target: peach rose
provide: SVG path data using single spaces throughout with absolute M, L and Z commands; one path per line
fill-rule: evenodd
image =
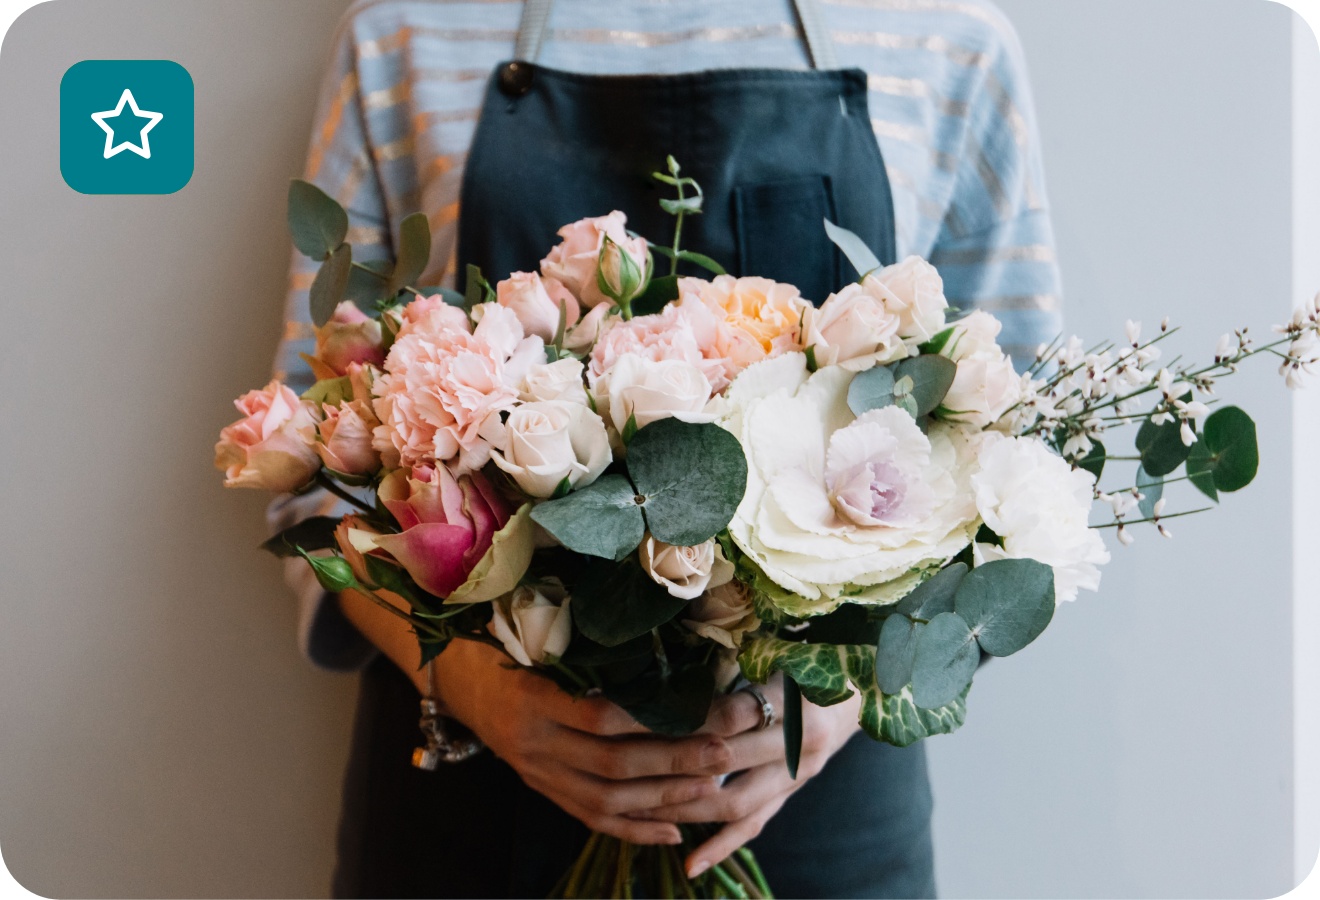
M 809 312 L 805 343 L 811 346 L 818 366 L 842 365 L 846 369 L 858 371 L 906 357 L 909 351 L 899 336 L 900 317 L 875 296 L 856 284 L 850 284 L 836 294 L 831 294 L 820 307 Z
M 538 336 L 547 343 L 553 341 L 557 333 L 562 305 L 566 327 L 571 327 L 579 319 L 580 307 L 575 297 L 558 281 L 552 278 L 543 278 L 535 273 L 516 272 L 496 285 L 497 303 L 510 309 L 516 314 L 526 333 Z
M 312 446 L 327 468 L 349 475 L 365 475 L 377 471 L 381 465 L 380 457 L 373 447 L 373 429 L 380 424 L 369 402 L 361 400 L 345 401 L 341 406 L 324 406 L 322 410 L 324 418 L 317 424 L 318 441 Z
M 310 406 L 303 403 L 291 389 L 277 381 L 272 381 L 261 391 L 250 391 L 234 402 L 244 417 L 223 429 L 215 449 L 215 466 L 226 473 L 225 487 L 259 488 L 279 492 L 294 491 L 306 485 L 320 469 L 320 459 L 305 438 L 316 425 Z
M 710 281 L 692 278 L 680 279 L 678 308 L 687 312 L 703 356 L 717 371 L 711 381 L 719 392 L 740 372 L 755 362 L 790 351 L 802 348 L 802 321 L 811 307 L 794 286 L 756 277 L 737 278 L 723 274 Z
M 626 215 L 619 211 L 613 211 L 604 217 L 586 218 L 562 227 L 557 234 L 563 239 L 540 264 L 541 274 L 559 281 L 587 308 L 614 302 L 599 290 L 597 277 L 602 249 L 606 236 L 633 260 L 641 271 L 645 272 L 649 251 L 645 239 L 629 237 L 626 230 Z
M 383 337 L 380 322 L 365 315 L 350 300 L 339 304 L 329 322 L 316 330 L 316 347 L 314 357 L 321 366 L 314 366 L 314 373 L 319 378 L 339 377 L 347 373 L 349 365 L 355 363 L 379 366 L 384 362 Z

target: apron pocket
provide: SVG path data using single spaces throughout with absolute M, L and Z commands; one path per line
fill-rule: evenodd
M 823 219 L 837 220 L 830 179 L 824 175 L 811 175 L 775 182 L 736 186 L 734 190 L 734 222 L 737 240 L 738 272 L 745 276 L 759 276 L 797 286 L 804 297 L 818 305 L 841 286 L 841 257 L 824 232 Z

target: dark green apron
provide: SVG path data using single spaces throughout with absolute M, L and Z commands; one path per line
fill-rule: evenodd
M 515 271 L 533 271 L 555 243 L 557 228 L 577 219 L 623 209 L 633 230 L 664 243 L 673 226 L 656 201 L 669 194 L 650 177 L 671 153 L 705 190 L 704 213 L 685 221 L 685 247 L 706 253 L 735 274 L 758 275 L 795 284 L 816 303 L 854 276 L 822 232 L 826 216 L 862 236 L 886 264 L 895 261 L 893 209 L 886 171 L 869 120 L 866 73 L 855 69 L 825 71 L 832 52 L 807 0 L 795 2 L 816 71 L 732 69 L 664 76 L 593 76 L 552 71 L 534 64 L 549 4 L 532 0 L 525 9 L 516 62 L 497 67 L 488 87 L 462 187 L 458 268 L 476 263 L 492 283 Z M 333 894 L 342 897 L 544 897 L 578 854 L 588 834 L 581 824 L 523 784 L 512 769 L 489 753 L 430 773 L 412 768 L 409 757 L 419 738 L 417 692 L 410 682 L 382 657 L 364 671 L 345 789 Z M 898 749 L 857 736 L 787 803 L 752 845 L 778 897 L 934 897 L 930 823 L 931 801 L 923 747 Z

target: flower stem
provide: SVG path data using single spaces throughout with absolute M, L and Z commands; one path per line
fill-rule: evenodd
M 317 473 L 315 480 L 317 484 L 336 496 L 363 511 L 372 515 L 377 511 L 336 483 L 322 470 Z
M 1158 521 L 1181 517 L 1211 511 L 1212 507 L 1204 508 L 1152 517 L 1135 520 L 1125 521 L 1117 521 L 1100 525 L 1089 526 L 1094 529 L 1098 529 L 1132 525 Z

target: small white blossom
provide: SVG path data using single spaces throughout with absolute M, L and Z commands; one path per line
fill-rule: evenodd
M 1162 498 L 1155 502 L 1153 509 L 1153 518 L 1158 519 L 1162 514 L 1167 502 L 1166 498 Z
M 1190 447 L 1196 442 L 1197 437 L 1189 420 L 1183 420 L 1180 427 L 1180 435 L 1183 445 Z
M 1125 324 L 1125 331 L 1127 339 L 1133 347 L 1138 346 L 1140 341 L 1141 323 L 1128 319 Z
M 1134 542 L 1134 538 L 1122 524 L 1120 524 L 1117 529 L 1117 538 L 1122 545 L 1129 546 Z

